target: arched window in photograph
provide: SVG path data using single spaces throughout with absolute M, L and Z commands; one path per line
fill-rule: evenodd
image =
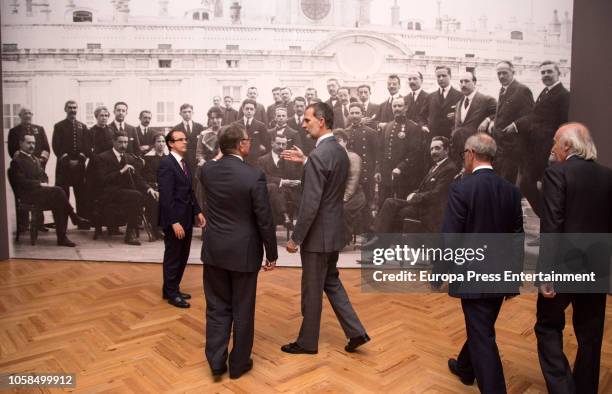
M 73 22 L 78 22 L 76 23 L 85 22 L 92 22 L 93 18 L 93 13 L 89 11 L 79 10 L 81 11 L 74 11 L 73 14 Z

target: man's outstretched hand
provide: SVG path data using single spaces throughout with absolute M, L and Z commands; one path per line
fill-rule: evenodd
M 287 242 L 286 249 L 289 253 L 295 253 L 298 251 L 298 247 L 296 243 L 292 240 L 291 239 Z
M 305 160 L 306 160 L 306 156 L 300 148 L 296 146 L 294 146 L 294 147 L 290 149 L 286 149 L 282 151 L 281 156 L 284 160 L 290 161 L 302 164 L 304 164 Z

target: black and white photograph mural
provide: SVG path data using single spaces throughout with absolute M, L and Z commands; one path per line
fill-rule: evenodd
M 252 143 L 247 162 L 265 172 L 279 244 L 279 265 L 299 265 L 299 255 L 288 255 L 283 249 L 292 231 L 301 197 L 301 166 L 283 159 L 283 150 L 300 149 L 306 156 L 316 145 L 302 126 L 305 107 L 320 100 L 334 108 L 334 133 L 348 153 L 351 164 L 344 198 L 346 243 L 339 266 L 359 266 L 360 249 L 376 233 L 439 232 L 449 183 L 461 173 L 464 140 L 478 131 L 490 133 L 499 144 L 495 170 L 522 190 L 528 240 L 537 245 L 539 193 L 537 184 L 547 164 L 554 130 L 567 120 L 569 103 L 572 18 L 573 0 L 265 0 L 2 0 L 2 28 L 3 129 L 7 174 L 8 226 L 11 236 L 11 258 L 47 258 L 88 260 L 161 262 L 164 248 L 163 233 L 158 226 L 157 166 L 168 152 L 164 137 L 172 129 L 184 130 L 188 138 L 187 161 L 190 173 L 198 175 L 198 168 L 218 155 L 217 135 L 225 126 L 238 122 L 246 129 Z M 200 263 L 201 229 L 194 230 L 190 263 Z M 207 202 L 203 189 L 194 175 L 195 192 L 201 207 Z M 104 163 L 111 151 L 121 165 L 114 169 Z

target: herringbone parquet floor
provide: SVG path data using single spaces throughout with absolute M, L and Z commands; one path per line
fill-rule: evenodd
M 314 356 L 296 356 L 283 354 L 278 347 L 296 338 L 300 320 L 299 269 L 283 268 L 260 275 L 257 304 L 254 369 L 239 380 L 230 380 L 226 375 L 219 381 L 213 381 L 203 355 L 204 309 L 201 266 L 189 266 L 182 284 L 183 290 L 193 293 L 192 308 L 187 310 L 172 308 L 160 296 L 161 264 L 62 262 L 14 260 L 0 263 L 0 372 L 75 372 L 77 388 L 71 391 L 94 393 L 110 392 L 143 393 L 227 393 L 328 392 L 351 393 L 374 392 L 407 393 L 476 393 L 478 388 L 464 386 L 447 371 L 446 358 L 456 355 L 465 337 L 463 320 L 459 302 L 443 294 L 366 294 L 359 292 L 359 270 L 342 270 L 341 275 L 353 302 L 372 339 L 359 353 L 349 354 L 343 350 L 345 339 L 329 305 L 324 306 L 319 354 Z M 535 297 L 530 295 L 509 300 L 503 307 L 496 327 L 509 393 L 533 393 L 545 391 L 535 349 L 534 325 Z M 608 323 L 603 351 L 600 392 L 612 392 L 612 329 Z M 564 347 L 572 361 L 577 348 L 572 329 L 567 327 Z M 52 392 L 60 389 L 30 389 L 22 392 Z

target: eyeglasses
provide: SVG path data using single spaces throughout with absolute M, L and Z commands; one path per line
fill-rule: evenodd
M 173 142 L 186 142 L 189 140 L 186 138 L 179 138 L 171 140 Z

